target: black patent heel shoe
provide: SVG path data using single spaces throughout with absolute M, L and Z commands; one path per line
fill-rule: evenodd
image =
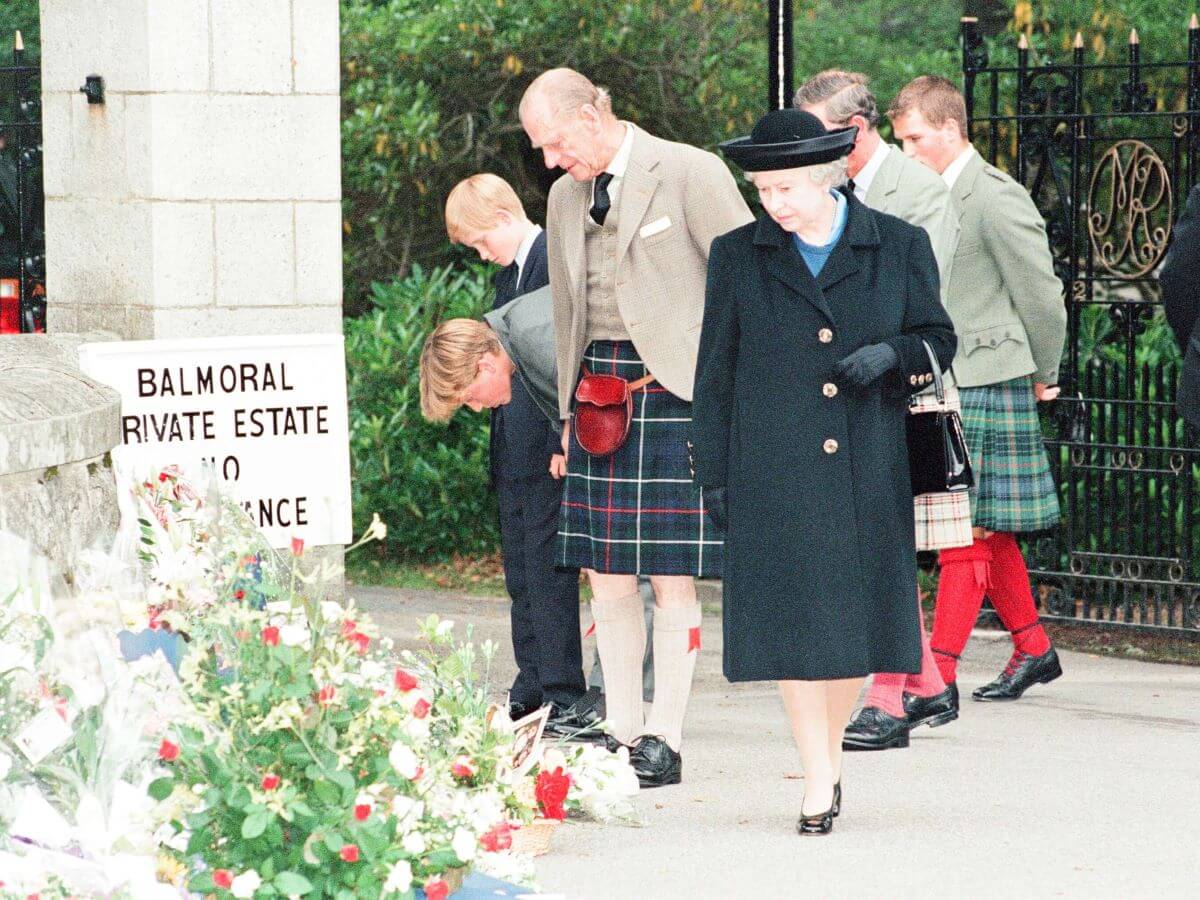
M 833 817 L 837 817 L 840 814 L 842 802 L 842 789 L 840 779 L 835 785 L 834 789 L 833 802 L 831 809 L 831 813 Z
M 796 826 L 799 835 L 826 835 L 832 831 L 834 817 L 839 807 L 839 787 L 835 786 L 833 803 L 829 809 L 823 812 L 809 815 L 805 815 L 802 810 Z

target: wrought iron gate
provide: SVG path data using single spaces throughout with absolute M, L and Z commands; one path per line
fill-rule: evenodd
M 0 67 L 0 333 L 45 330 L 45 260 L 40 87 L 40 66 L 27 60 L 19 31 L 15 36 L 11 65 Z
M 1068 62 L 1034 62 L 1022 38 L 1013 65 L 992 65 L 974 20 L 964 19 L 961 34 L 964 86 L 974 146 L 1029 189 L 1044 217 L 1069 313 L 1068 349 L 1060 377 L 1064 392 L 1045 419 L 1049 450 L 1060 491 L 1064 521 L 1056 532 L 1030 545 L 1030 569 L 1048 618 L 1102 622 L 1137 628 L 1200 630 L 1200 531 L 1197 527 L 1197 435 L 1187 433 L 1174 408 L 1179 358 L 1160 310 L 1156 273 L 1189 190 L 1200 178 L 1200 27 L 1194 18 L 1171 62 L 1143 62 L 1137 33 L 1132 31 L 1123 61 L 1089 62 L 1081 35 Z

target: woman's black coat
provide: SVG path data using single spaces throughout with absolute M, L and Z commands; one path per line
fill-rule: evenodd
M 951 321 L 940 303 L 937 266 L 927 233 L 894 217 L 872 211 L 849 194 L 846 229 L 818 277 L 814 279 L 788 234 L 766 215 L 713 241 L 693 408 L 696 479 L 704 487 L 727 487 L 729 524 L 725 549 L 724 608 L 724 671 L 731 681 L 847 678 L 878 672 L 918 672 L 920 664 L 913 507 L 905 440 L 905 417 L 909 395 L 928 386 L 933 373 L 921 339 L 928 342 L 943 369 L 950 365 L 957 344 Z M 834 364 L 862 346 L 882 342 L 897 350 L 900 366 L 865 389 L 855 390 L 833 382 Z

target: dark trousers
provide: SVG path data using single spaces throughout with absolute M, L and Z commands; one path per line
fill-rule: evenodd
M 550 702 L 569 706 L 586 691 L 582 666 L 578 569 L 557 569 L 555 564 L 562 486 L 547 473 L 523 479 L 496 478 L 501 528 L 501 540 L 506 588 L 512 600 L 511 617 L 513 647 L 519 671 L 510 693 L 510 702 L 530 708 Z

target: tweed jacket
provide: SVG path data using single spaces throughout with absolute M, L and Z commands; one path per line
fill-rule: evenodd
M 951 268 L 946 304 L 960 341 L 953 368 L 958 387 L 991 385 L 1029 374 L 1038 382 L 1055 385 L 1065 342 L 1067 317 L 1061 280 L 1055 275 L 1044 222 L 1027 191 L 1018 182 L 974 154 L 951 189 L 959 210 L 960 237 Z
M 960 232 L 957 209 L 949 189 L 941 177 L 926 166 L 907 156 L 896 147 L 891 147 L 868 189 L 865 202 L 869 208 L 894 216 L 926 230 L 938 265 L 942 300 L 945 304 L 952 263 Z
M 707 260 L 712 239 L 754 220 L 727 166 L 714 154 L 683 144 L 662 140 L 633 125 L 634 137 L 619 200 L 619 222 L 616 251 L 616 301 L 629 335 L 644 363 L 662 386 L 683 400 L 691 400 L 704 306 Z M 566 174 L 553 184 L 548 199 L 547 224 L 549 267 L 557 351 L 559 415 L 568 419 L 586 340 L 586 295 L 585 220 L 591 201 L 592 182 L 577 182 Z

